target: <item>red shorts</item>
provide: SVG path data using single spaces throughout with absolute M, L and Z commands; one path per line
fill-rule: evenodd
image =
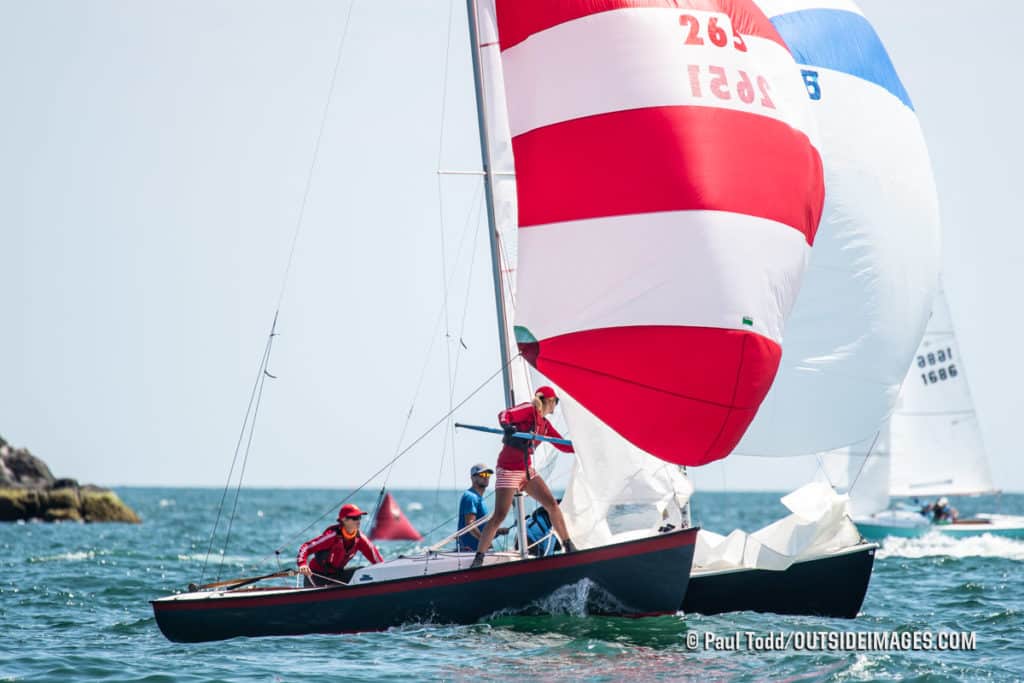
M 495 489 L 514 489 L 517 491 L 523 491 L 527 481 L 527 474 L 526 470 L 511 470 L 498 467 L 496 473 L 496 478 Z M 530 467 L 529 474 L 531 478 L 536 477 L 536 473 L 533 467 Z

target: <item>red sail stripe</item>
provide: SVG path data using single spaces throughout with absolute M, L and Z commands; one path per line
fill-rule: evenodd
M 804 134 L 777 120 L 745 112 L 707 107 L 671 106 L 631 110 L 577 119 L 544 127 L 514 137 L 520 228 L 573 220 L 679 210 L 713 210 L 739 213 L 777 221 L 799 230 L 812 245 L 825 199 L 821 157 Z
M 770 21 L 752 0 L 496 0 L 501 48 L 505 50 L 527 39 L 531 35 L 566 22 L 602 12 L 631 8 L 676 8 L 682 10 L 725 12 L 730 16 L 734 29 L 742 35 L 751 35 L 771 40 L 789 50 Z
M 663 460 L 689 466 L 701 465 L 727 456 L 742 437 L 772 383 L 782 354 L 779 345 L 751 331 L 714 328 L 661 326 L 636 326 L 582 331 L 519 346 L 530 363 L 630 442 Z

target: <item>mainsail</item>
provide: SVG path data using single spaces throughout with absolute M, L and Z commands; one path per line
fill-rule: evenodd
M 897 408 L 872 449 L 862 444 L 832 454 L 825 460 L 828 477 L 837 487 L 850 491 L 852 515 L 859 518 L 888 508 L 890 495 L 899 497 L 982 494 L 995 491 L 988 465 L 959 347 L 956 341 L 952 320 L 944 292 L 939 290 L 924 337 L 906 374 Z
M 904 382 L 900 405 L 892 418 L 890 426 L 891 476 L 889 491 L 892 496 L 966 495 L 992 492 L 994 488 L 964 368 L 963 358 L 957 344 L 950 314 L 944 291 L 936 297 L 932 316 L 925 335 Z
M 598 421 L 641 450 L 671 463 L 697 465 L 727 456 L 739 440 L 769 388 L 779 362 L 784 320 L 795 298 L 820 217 L 824 189 L 807 95 L 794 61 L 773 26 L 751 1 L 595 0 L 497 0 L 497 19 L 517 185 L 519 247 L 515 333 L 524 357 Z
M 854 3 L 846 0 L 758 0 L 798 60 L 819 128 L 826 189 L 825 209 L 805 278 L 787 328 L 779 374 L 753 423 L 736 450 L 739 454 L 789 456 L 822 452 L 873 439 L 893 409 L 906 369 L 925 327 L 938 280 L 940 242 L 937 198 L 927 149 L 913 105 L 878 35 Z

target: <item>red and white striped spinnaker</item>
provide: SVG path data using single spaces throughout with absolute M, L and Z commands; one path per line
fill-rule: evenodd
M 519 245 L 515 333 L 521 351 L 528 361 L 600 420 L 644 451 L 675 464 L 698 465 L 726 456 L 742 436 L 770 386 L 779 363 L 784 320 L 794 301 L 821 213 L 824 195 L 821 163 L 804 83 L 791 55 L 770 22 L 751 0 L 497 0 L 497 18 L 517 186 Z

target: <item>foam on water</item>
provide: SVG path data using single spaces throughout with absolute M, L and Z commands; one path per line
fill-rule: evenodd
M 76 551 L 74 552 L 67 552 L 49 556 L 31 557 L 27 560 L 31 563 L 54 562 L 75 562 L 95 559 L 96 555 L 95 551 Z
M 976 557 L 990 557 L 1024 561 L 1024 541 L 987 534 L 962 538 L 957 538 L 935 532 L 919 538 L 904 538 L 890 537 L 886 538 L 875 559 L 886 559 L 892 557 L 900 557 L 914 559 L 926 557 L 944 556 L 957 558 Z
M 254 564 L 263 558 L 253 555 L 249 556 L 235 555 L 229 555 L 223 556 L 215 552 L 209 555 L 209 564 L 215 566 L 222 563 L 235 566 L 246 566 Z M 192 562 L 202 564 L 206 561 L 207 557 L 206 553 L 193 553 L 189 554 L 181 554 L 177 555 L 177 560 L 185 562 Z

